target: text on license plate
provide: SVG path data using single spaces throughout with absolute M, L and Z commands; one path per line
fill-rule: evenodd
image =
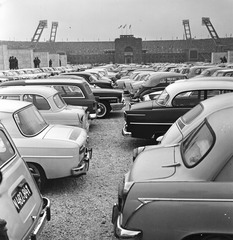
M 32 192 L 28 184 L 29 183 L 25 183 L 21 186 L 18 186 L 16 191 L 14 195 L 12 196 L 12 200 L 16 208 L 17 212 L 20 212 L 23 207 L 31 196 L 32 196 Z

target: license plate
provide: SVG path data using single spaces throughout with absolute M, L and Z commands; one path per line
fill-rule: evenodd
M 19 213 L 28 200 L 32 195 L 32 192 L 28 184 L 29 183 L 25 183 L 21 186 L 18 186 L 16 189 L 16 191 L 12 197 L 12 200 L 17 211 Z

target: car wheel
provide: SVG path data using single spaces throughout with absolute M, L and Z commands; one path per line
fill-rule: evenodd
M 31 173 L 35 180 L 37 184 L 39 189 L 42 190 L 43 187 L 45 183 L 46 179 L 44 171 L 38 164 L 32 163 L 27 163 L 28 166 Z
M 106 118 L 110 112 L 111 108 L 110 110 L 110 106 L 109 103 L 105 101 L 102 101 L 98 103 L 98 106 L 100 110 L 97 115 L 98 118 Z

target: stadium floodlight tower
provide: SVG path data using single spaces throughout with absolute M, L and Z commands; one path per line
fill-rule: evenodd
M 36 46 L 39 41 L 41 36 L 44 29 L 45 28 L 47 28 L 47 20 L 40 20 L 37 28 L 31 41 L 31 42 L 36 43 L 35 48 Z
M 202 20 L 202 25 L 207 27 L 207 29 L 211 37 L 214 41 L 215 44 L 217 45 L 221 45 L 221 40 L 218 35 L 211 22 L 209 18 L 205 17 L 203 17 Z
M 192 39 L 191 34 L 190 25 L 189 24 L 189 20 L 183 20 L 184 31 L 185 33 L 186 40 L 191 40 Z
M 49 41 L 51 42 L 55 42 L 58 25 L 58 22 L 52 22 L 52 24 L 50 36 L 50 40 Z

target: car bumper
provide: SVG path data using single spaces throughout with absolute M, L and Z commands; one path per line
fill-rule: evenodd
M 83 159 L 79 164 L 78 166 L 72 169 L 71 170 L 71 175 L 77 177 L 83 175 L 85 175 L 89 169 L 89 164 L 90 160 L 92 157 L 92 148 L 86 148 L 86 150 L 85 155 Z
M 33 231 L 31 235 L 31 240 L 35 240 L 39 239 L 39 236 L 43 229 L 46 222 L 46 221 L 50 221 L 51 217 L 51 204 L 49 199 L 45 197 L 43 197 L 43 208 L 36 226 Z
M 142 231 L 134 230 L 129 230 L 122 227 L 122 215 L 119 211 L 118 209 L 118 205 L 116 204 L 114 204 L 112 212 L 112 222 L 114 225 L 114 234 L 118 239 L 131 240 L 140 240 L 142 236 Z
M 113 103 L 109 104 L 111 105 L 111 108 L 113 111 L 120 110 L 125 107 L 126 103 L 125 105 L 125 102 L 121 102 L 123 103 Z
M 126 122 L 122 130 L 122 135 L 125 136 L 132 136 L 132 133 L 127 131 L 127 125 Z
M 92 120 L 97 118 L 97 114 L 95 113 L 91 113 L 93 114 L 89 114 L 88 118 Z

